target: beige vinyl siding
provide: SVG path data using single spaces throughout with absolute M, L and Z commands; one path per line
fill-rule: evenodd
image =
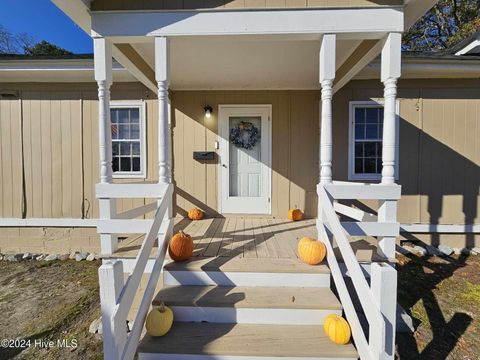
M 19 90 L 19 98 L 0 99 L 0 159 L 2 170 L 0 177 L 0 209 L 2 217 L 22 217 L 22 165 L 25 170 L 25 200 L 27 217 L 98 217 L 98 206 L 95 197 L 95 185 L 99 179 L 98 146 L 98 106 L 96 83 L 83 84 L 2 84 L 2 88 Z M 401 80 L 399 84 L 400 118 L 400 181 L 403 195 L 399 205 L 399 220 L 403 223 L 480 223 L 480 217 L 480 97 L 478 80 Z M 173 170 L 176 192 L 175 201 L 177 214 L 182 215 L 193 206 L 198 206 L 215 215 L 218 207 L 218 162 L 202 163 L 193 160 L 192 151 L 197 150 L 213 151 L 218 129 L 218 104 L 272 104 L 272 216 L 285 218 L 288 208 L 295 206 L 305 210 L 307 217 L 316 217 L 315 185 L 318 181 L 319 91 L 172 91 Z M 333 152 L 333 173 L 336 180 L 348 180 L 348 140 L 349 102 L 355 100 L 382 99 L 383 91 L 380 81 L 353 81 L 334 95 Z M 115 180 L 120 181 L 158 181 L 157 131 L 158 107 L 156 96 L 139 84 L 113 84 L 112 98 L 118 100 L 145 100 L 147 116 L 147 179 Z M 147 199 L 119 201 L 118 208 L 123 210 L 151 201 Z M 215 109 L 211 119 L 205 119 L 203 108 L 207 103 Z M 22 141 L 25 159 L 22 163 Z M 367 204 L 376 209 L 377 203 Z
M 372 6 L 396 6 L 403 5 L 403 0 L 125 0 L 121 1 L 117 0 L 94 0 L 91 5 L 92 11 L 111 10 L 175 10 L 198 9 L 230 9 L 247 8 L 251 9 L 274 8 L 303 8 L 326 7 Z
M 95 198 L 95 185 L 99 179 L 99 149 L 98 126 L 98 101 L 96 89 L 88 91 L 84 91 L 83 112 L 83 132 L 84 142 L 83 153 L 85 188 L 85 198 L 84 202 L 86 218 L 98 218 L 98 203 Z M 135 182 L 158 181 L 158 149 L 156 142 L 158 129 L 157 122 L 158 117 L 157 112 L 158 107 L 156 97 L 152 98 L 152 94 L 141 86 L 137 84 L 131 85 L 119 85 L 112 88 L 111 96 L 112 100 L 132 101 L 145 100 L 146 104 L 146 135 L 147 177 L 144 179 L 116 179 L 113 181 L 117 183 L 126 182 Z M 117 211 L 123 211 L 146 204 L 152 200 L 140 199 L 119 199 L 117 202 Z
M 174 93 L 172 105 L 175 109 L 173 120 L 174 177 L 177 192 L 176 203 L 178 212 L 183 215 L 192 207 L 198 206 L 211 214 L 216 214 L 218 206 L 218 162 L 200 162 L 193 159 L 193 151 L 213 151 L 218 129 L 218 104 L 272 104 L 272 216 L 285 217 L 290 207 L 295 206 L 305 209 L 307 216 L 314 216 L 316 212 L 316 200 L 315 187 L 318 180 L 318 110 L 319 93 L 314 91 L 180 91 Z M 210 119 L 205 118 L 203 108 L 206 104 L 212 106 L 215 112 Z
M 83 193 L 82 176 L 82 132 L 81 91 L 23 91 L 22 96 L 23 138 L 25 166 L 26 217 L 52 218 L 65 217 L 78 218 L 82 216 L 81 206 Z
M 480 139 L 480 95 L 478 88 L 480 84 L 479 80 L 401 80 L 399 84 L 400 118 L 400 175 L 399 182 L 402 186 L 402 198 L 399 204 L 399 221 L 403 223 L 414 223 L 471 224 L 480 222 Z M 334 96 L 334 178 L 347 181 L 348 175 L 347 159 L 348 117 L 348 102 L 355 100 L 381 99 L 383 92 L 380 83 L 375 81 L 353 81 Z
M 16 98 L 3 98 L 0 95 L 0 193 L 0 216 L 7 218 L 18 218 L 22 217 L 22 158 L 21 119 L 21 101 Z

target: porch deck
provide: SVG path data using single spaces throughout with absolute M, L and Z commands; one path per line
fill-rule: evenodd
M 301 237 L 306 236 L 317 238 L 316 219 L 308 219 L 296 222 L 285 219 L 279 219 L 264 217 L 240 217 L 211 218 L 195 221 L 183 218 L 175 218 L 174 233 L 182 230 L 191 235 L 194 242 L 194 248 L 193 257 L 203 258 L 208 257 L 220 257 L 242 259 L 264 258 L 275 259 L 298 259 L 297 248 L 297 242 Z M 350 242 L 359 262 L 368 262 L 384 260 L 376 255 L 376 240 L 368 238 L 355 238 Z M 125 258 L 135 258 L 143 240 L 143 235 L 135 235 L 122 240 L 114 257 Z M 158 248 L 154 247 L 149 257 L 153 258 Z M 335 246 L 335 252 L 339 255 Z

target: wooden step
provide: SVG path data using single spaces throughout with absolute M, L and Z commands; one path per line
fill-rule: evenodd
M 165 275 L 164 280 L 164 285 L 196 285 L 241 286 L 254 286 L 277 287 L 283 286 L 300 287 L 330 287 L 330 271 L 325 264 L 314 266 L 307 265 L 296 259 L 263 259 L 207 257 L 199 257 L 183 262 L 176 262 L 165 265 L 164 270 Z
M 305 325 L 322 325 L 326 316 L 332 314 L 342 315 L 342 306 L 330 289 L 326 288 L 278 287 L 273 288 L 259 287 L 228 287 L 206 286 L 164 286 L 157 295 L 153 301 L 154 306 L 165 303 L 174 311 L 175 321 L 192 322 L 270 324 Z
M 138 348 L 139 360 L 151 360 L 155 359 L 168 360 L 214 360 L 228 360 L 241 359 L 257 360 L 288 359 L 292 360 L 335 359 L 357 359 L 358 355 L 352 344 L 338 345 L 333 343 L 326 337 L 322 326 L 272 325 L 186 323 L 175 322 L 169 333 L 165 337 L 153 338 L 145 335 Z

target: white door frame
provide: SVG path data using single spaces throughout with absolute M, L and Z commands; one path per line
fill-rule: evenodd
M 265 174 L 266 179 L 263 180 L 267 185 L 268 205 L 265 211 L 255 212 L 247 212 L 250 214 L 262 214 L 271 215 L 272 184 L 271 186 L 272 172 L 271 165 L 272 161 L 272 104 L 224 104 L 218 106 L 219 111 L 218 118 L 218 131 L 217 138 L 219 145 L 219 156 L 217 183 L 218 181 L 218 212 L 223 213 L 225 209 L 223 202 L 223 189 L 228 187 L 228 180 L 225 176 L 226 173 L 222 165 L 226 162 L 224 157 L 229 155 L 228 122 L 225 121 L 229 115 L 228 111 L 232 109 L 242 109 L 246 110 L 245 116 L 254 116 L 255 109 L 262 108 L 268 112 L 267 131 L 266 137 L 265 132 L 262 128 L 261 142 L 266 141 L 268 151 L 264 162 L 262 162 L 262 166 L 266 169 Z M 224 213 L 246 213 L 241 211 L 235 212 L 229 211 Z M 248 110 L 253 110 L 252 114 L 248 114 Z M 226 159 L 229 163 L 229 158 Z M 227 136 L 221 136 L 227 134 Z

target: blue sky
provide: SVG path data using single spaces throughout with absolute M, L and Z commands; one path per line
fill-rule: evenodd
M 12 33 L 17 33 L 24 32 L 33 36 L 36 41 L 45 40 L 75 53 L 89 53 L 93 52 L 91 38 L 49 0 L 1 0 L 0 23 Z

